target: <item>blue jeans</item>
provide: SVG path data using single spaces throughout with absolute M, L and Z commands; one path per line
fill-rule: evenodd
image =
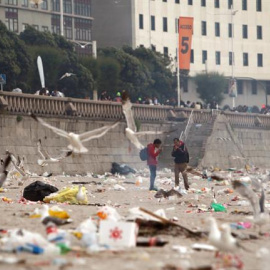
M 155 165 L 149 165 L 150 173 L 150 190 L 153 189 L 154 189 L 154 184 L 156 176 L 156 174 L 157 166 Z

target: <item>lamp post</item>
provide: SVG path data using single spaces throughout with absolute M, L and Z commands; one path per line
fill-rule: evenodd
M 60 35 L 63 36 L 64 36 L 64 25 L 63 10 L 63 0 L 59 0 L 60 2 Z

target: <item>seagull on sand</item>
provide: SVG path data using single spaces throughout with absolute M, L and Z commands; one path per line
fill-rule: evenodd
M 51 163 L 57 163 L 61 161 L 63 159 L 71 155 L 72 153 L 72 151 L 68 151 L 63 154 L 59 156 L 54 158 L 50 157 L 48 153 L 43 149 L 41 144 L 41 140 L 39 139 L 37 143 L 39 155 L 43 158 L 42 159 L 38 159 L 38 164 L 43 167 L 46 166 Z
M 72 151 L 77 154 L 85 153 L 88 152 L 88 149 L 84 147 L 82 143 L 88 141 L 95 139 L 97 139 L 103 136 L 111 129 L 115 128 L 119 123 L 119 121 L 116 122 L 112 125 L 106 125 L 100 128 L 95 129 L 81 134 L 77 134 L 72 132 L 67 132 L 61 129 L 52 126 L 40 118 L 36 116 L 32 113 L 31 116 L 34 120 L 38 122 L 44 126 L 52 130 L 56 134 L 65 138 L 69 141 L 68 149 Z
M 138 137 L 146 135 L 151 135 L 164 134 L 173 132 L 174 131 L 169 132 L 155 131 L 147 131 L 137 132 L 137 128 L 135 122 L 132 110 L 132 104 L 128 95 L 126 91 L 122 93 L 122 109 L 126 119 L 127 127 L 125 130 L 126 136 L 130 141 L 130 142 L 134 144 L 136 148 L 140 150 L 144 148 L 144 147 L 139 140 Z
M 59 80 L 61 80 L 67 77 L 69 77 L 77 74 L 71 73 L 66 73 L 63 75 L 62 76 Z
M 221 245 L 221 232 L 218 227 L 216 219 L 213 217 L 211 216 L 206 218 L 206 221 L 209 225 L 209 230 L 208 239 L 209 243 L 215 247 L 219 250 Z
M 2 163 L 0 167 L 0 187 L 2 187 L 7 177 L 8 171 L 7 172 L 7 167 L 8 167 L 11 161 L 11 156 L 9 155 L 2 161 L 1 159 L 1 163 Z
M 262 186 L 260 186 L 261 190 L 261 195 L 259 199 L 257 195 L 249 186 L 247 186 L 242 182 L 235 180 L 232 184 L 234 189 L 238 192 L 249 201 L 253 209 L 253 217 L 250 217 L 254 223 L 254 224 L 259 226 L 259 227 L 261 231 L 261 226 L 267 223 L 269 223 L 270 220 L 269 213 L 265 213 L 265 207 L 264 203 L 265 199 L 264 191 Z M 254 187 L 258 187 L 258 181 L 254 181 L 254 179 L 252 179 L 253 185 Z

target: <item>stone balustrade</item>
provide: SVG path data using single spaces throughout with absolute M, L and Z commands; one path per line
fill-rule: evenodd
M 121 104 L 116 102 L 100 101 L 96 101 L 83 99 L 67 98 L 61 98 L 42 96 L 30 94 L 23 94 L 1 91 L 0 92 L 0 96 L 4 98 L 8 105 L 6 109 L 9 112 L 13 114 L 25 114 L 32 112 L 38 115 L 59 116 L 69 116 L 67 108 L 68 105 L 72 104 L 76 111 L 76 115 L 83 118 L 96 119 L 105 119 L 109 120 L 124 119 Z M 133 104 L 133 109 L 135 118 L 141 121 L 152 121 L 156 122 L 168 120 L 169 112 L 171 109 L 178 115 L 182 112 L 184 112 L 186 117 L 188 118 L 193 110 L 193 123 L 211 123 L 221 111 L 215 110 L 197 110 L 188 108 L 174 108 L 170 106 L 153 106 L 137 104 Z M 232 126 L 240 127 L 253 128 L 257 127 L 264 128 L 270 128 L 270 117 L 266 115 L 242 113 L 223 112 Z

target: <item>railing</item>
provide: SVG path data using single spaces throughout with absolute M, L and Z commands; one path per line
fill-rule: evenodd
M 180 140 L 184 141 L 185 143 L 188 136 L 188 134 L 193 123 L 193 110 L 192 110 L 190 115 L 186 126 L 185 131 L 181 133 L 180 138 Z
M 121 104 L 116 102 L 95 101 L 89 100 L 70 98 L 60 98 L 43 96 L 28 94 L 23 94 L 1 91 L 0 90 L 0 95 L 8 102 L 7 111 L 14 114 L 25 114 L 32 112 L 38 115 L 59 116 L 68 116 L 67 105 L 71 102 L 76 109 L 76 115 L 84 118 L 97 119 L 124 119 Z M 224 113 L 230 124 L 234 127 L 259 128 L 270 128 L 270 116 L 258 114 L 224 112 L 216 110 L 199 110 L 187 108 L 174 108 L 170 106 L 154 106 L 137 104 L 133 104 L 134 117 L 141 121 L 168 121 L 169 110 L 173 110 L 177 115 L 184 114 L 186 118 L 189 118 L 192 112 L 192 117 L 193 123 L 209 123 L 213 122 L 219 113 Z

